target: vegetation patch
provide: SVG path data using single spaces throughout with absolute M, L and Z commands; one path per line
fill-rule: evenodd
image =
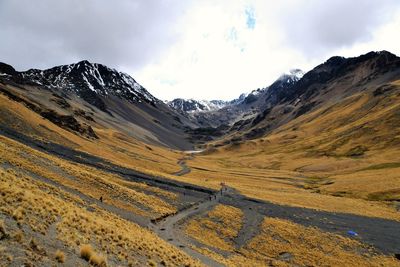
M 346 151 L 345 156 L 350 157 L 356 157 L 363 156 L 368 150 L 368 148 L 364 146 L 360 145 L 357 146 L 352 148 L 347 152 Z
M 243 213 L 240 209 L 230 206 L 219 204 L 204 217 L 191 220 L 186 226 L 186 232 L 189 236 L 210 247 L 226 251 L 234 251 L 234 246 L 233 239 L 237 236 L 242 226 Z
M 390 162 L 388 163 L 384 163 L 372 165 L 368 167 L 361 169 L 360 171 L 377 170 L 383 169 L 400 168 L 400 163 L 396 162 Z

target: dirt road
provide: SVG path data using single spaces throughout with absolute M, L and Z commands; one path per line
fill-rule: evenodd
M 219 192 L 215 194 L 211 195 L 205 200 L 196 204 L 191 207 L 181 211 L 158 222 L 154 224 L 153 223 L 149 225 L 149 228 L 155 232 L 159 236 L 170 243 L 177 247 L 181 249 L 191 256 L 198 259 L 202 262 L 208 266 L 224 266 L 205 255 L 199 253 L 191 248 L 193 241 L 185 235 L 184 230 L 182 227 L 182 223 L 186 221 L 190 218 L 198 214 L 203 214 L 209 211 L 218 204 L 222 196 Z

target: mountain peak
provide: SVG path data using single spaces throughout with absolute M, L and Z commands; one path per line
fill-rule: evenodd
M 92 63 L 87 60 L 84 60 L 80 61 L 77 63 L 75 64 L 82 65 L 92 65 Z
M 228 102 L 220 100 L 210 100 L 212 101 L 205 100 L 185 99 L 181 98 L 177 98 L 173 100 L 166 103 L 174 109 L 178 111 L 189 113 L 191 113 L 213 111 L 220 109 L 228 105 Z
M 11 72 L 14 79 L 26 84 L 44 87 L 50 89 L 60 90 L 68 92 L 73 92 L 78 96 L 82 98 L 89 103 L 94 105 L 105 111 L 105 103 L 98 97 L 107 97 L 113 95 L 133 103 L 137 103 L 146 102 L 155 105 L 158 101 L 155 97 L 150 94 L 147 90 L 135 81 L 132 77 L 125 73 L 119 72 L 104 65 L 83 60 L 79 62 L 67 65 L 63 65 L 44 70 L 32 69 L 22 72 L 13 72 L 13 68 L 6 64 L 0 65 L 0 73 L 10 74 Z
M 304 72 L 302 70 L 298 69 L 292 69 L 288 72 L 290 73 L 285 73 L 280 76 L 274 83 L 282 83 L 282 82 L 291 84 L 298 81 L 299 80 L 304 76 Z

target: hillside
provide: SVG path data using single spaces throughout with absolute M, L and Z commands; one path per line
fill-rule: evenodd
M 0 73 L 1 91 L 10 99 L 20 102 L 33 111 L 53 122 L 63 125 L 62 128 L 75 132 L 85 132 L 87 127 L 94 138 L 97 127 L 101 131 L 108 129 L 118 131 L 123 134 L 148 143 L 189 150 L 192 146 L 185 136 L 184 129 L 188 126 L 194 126 L 187 119 L 153 96 L 144 88 L 128 75 L 117 71 L 100 64 L 82 61 L 75 64 L 60 66 L 45 70 L 32 69 L 24 72 L 17 72 L 10 66 L 3 63 L 0 64 Z M 2 117 L 6 120 L 7 116 Z
M 106 66 L 85 61 L 44 70 L 17 71 L 9 65 L 0 65 L 0 263 L 10 266 L 204 266 L 399 266 L 400 210 L 400 58 L 383 50 L 352 58 L 333 57 L 305 74 L 296 71 L 280 77 L 271 85 L 253 92 L 226 106 L 200 111 L 180 110 L 185 104 L 172 107 L 157 99 L 131 77 Z M 192 151 L 195 145 L 203 150 Z

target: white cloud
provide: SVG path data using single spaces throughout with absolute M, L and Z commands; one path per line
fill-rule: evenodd
M 199 4 L 192 6 L 183 20 L 182 37 L 159 61 L 148 65 L 134 75 L 161 99 L 171 99 L 177 97 L 205 99 L 231 99 L 238 96 L 243 92 L 266 86 L 272 82 L 282 73 L 292 68 L 301 68 L 306 71 L 333 55 L 355 56 L 369 51 L 386 49 L 398 53 L 400 49 L 397 32 L 399 15 L 393 12 L 398 9 L 394 1 L 347 1 L 342 0 L 333 2 L 309 1 L 240 1 L 203 1 Z M 255 28 L 248 28 L 248 8 L 251 7 Z M 174 81 L 169 83 L 164 81 Z
M 282 73 L 292 68 L 300 68 L 306 71 L 334 55 L 355 56 L 374 50 L 388 50 L 400 55 L 400 44 L 398 32 L 400 28 L 400 2 L 396 0 L 333 0 L 329 1 L 309 0 L 266 1 L 262 0 L 213 0 L 191 1 L 165 0 L 123 0 L 117 1 L 95 0 L 36 0 L 0 0 L 0 60 L 13 65 L 18 69 L 51 67 L 57 64 L 65 64 L 84 59 L 102 63 L 129 73 L 153 94 L 162 99 L 172 99 L 178 97 L 205 99 L 232 99 L 244 92 L 269 85 Z

